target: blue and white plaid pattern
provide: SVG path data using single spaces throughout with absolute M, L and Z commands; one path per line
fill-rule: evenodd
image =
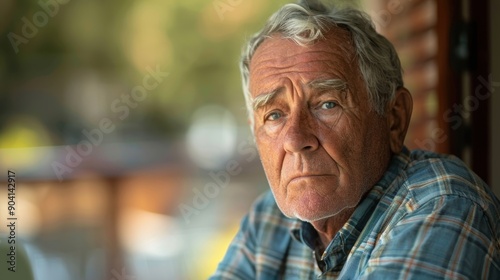
M 321 257 L 316 260 L 312 245 L 317 234 L 309 223 L 285 217 L 279 210 L 271 193 L 267 192 L 255 204 L 247 216 L 243 219 L 240 230 L 229 247 L 226 255 L 211 279 L 399 279 L 500 279 L 500 202 L 492 193 L 486 184 L 455 157 L 438 155 L 430 152 L 418 151 L 410 152 L 406 148 L 401 154 L 394 156 L 387 171 L 357 208 L 352 216 L 334 238 Z

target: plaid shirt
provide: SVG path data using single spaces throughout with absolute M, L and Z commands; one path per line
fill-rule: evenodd
M 315 256 L 314 246 L 317 233 L 309 223 L 285 217 L 279 210 L 271 193 L 266 193 L 256 202 L 248 215 L 243 219 L 240 230 L 232 242 L 224 258 L 211 279 L 407 279 L 500 279 L 500 203 L 484 182 L 471 171 L 457 157 L 439 155 L 422 151 L 410 152 L 405 148 L 401 154 L 394 156 L 386 173 L 360 203 L 351 217 L 327 247 L 322 256 Z

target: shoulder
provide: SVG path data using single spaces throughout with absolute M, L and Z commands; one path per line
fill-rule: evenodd
M 410 160 L 405 170 L 405 175 L 404 188 L 407 193 L 411 208 L 415 209 L 429 203 L 436 202 L 443 199 L 457 203 L 461 203 L 477 205 L 489 218 L 492 223 L 498 223 L 498 218 L 500 215 L 500 203 L 487 184 L 480 178 L 462 161 L 454 156 L 438 154 L 419 150 L 415 150 L 410 153 Z
M 410 161 L 406 169 L 408 174 L 415 176 L 423 177 L 423 179 L 429 179 L 426 177 L 443 177 L 443 179 L 448 179 L 459 178 L 463 181 L 467 181 L 471 183 L 485 185 L 485 183 L 461 160 L 455 156 L 451 155 L 440 154 L 432 152 L 420 150 L 413 150 L 409 155 Z
M 449 195 L 453 195 L 467 198 L 485 207 L 491 203 L 495 204 L 497 202 L 486 183 L 480 178 L 462 161 L 455 156 L 438 154 L 419 150 L 411 151 L 410 158 L 410 162 L 406 169 L 406 186 L 415 199 L 423 202 L 436 196 Z

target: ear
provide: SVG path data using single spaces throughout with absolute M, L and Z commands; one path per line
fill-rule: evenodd
M 390 103 L 387 109 L 388 119 L 388 123 L 390 131 L 390 143 L 391 151 L 396 154 L 400 153 L 402 149 L 404 144 L 404 140 L 408 129 L 413 107 L 413 103 L 412 98 L 408 90 L 403 87 L 399 87 L 396 92 L 394 99 Z

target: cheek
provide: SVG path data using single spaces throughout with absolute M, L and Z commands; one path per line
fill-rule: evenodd
M 321 145 L 326 151 L 329 155 L 331 159 L 335 161 L 338 164 L 344 167 L 351 161 L 348 160 L 352 158 L 353 153 L 360 149 L 357 147 L 359 140 L 359 135 L 355 134 L 357 133 L 356 126 L 353 126 L 350 122 L 346 121 L 339 121 L 336 126 L 328 129 L 322 129 L 320 134 L 318 136 Z
M 349 191 L 356 191 L 353 189 L 361 188 L 366 185 L 365 179 L 367 178 L 367 174 L 371 172 L 370 168 L 373 169 L 373 157 L 366 153 L 373 153 L 370 141 L 378 141 L 378 139 L 372 137 L 370 131 L 366 129 L 367 127 L 362 125 L 361 121 L 346 118 L 342 120 L 331 130 L 326 133 L 321 134 L 321 139 L 322 145 L 331 158 L 335 163 L 339 170 L 339 177 L 340 185 L 349 188 L 354 188 Z
M 278 186 L 279 182 L 281 168 L 282 158 L 281 154 L 278 148 L 277 141 L 274 141 L 268 137 L 264 136 L 256 135 L 256 142 L 262 164 L 266 175 L 272 187 Z

